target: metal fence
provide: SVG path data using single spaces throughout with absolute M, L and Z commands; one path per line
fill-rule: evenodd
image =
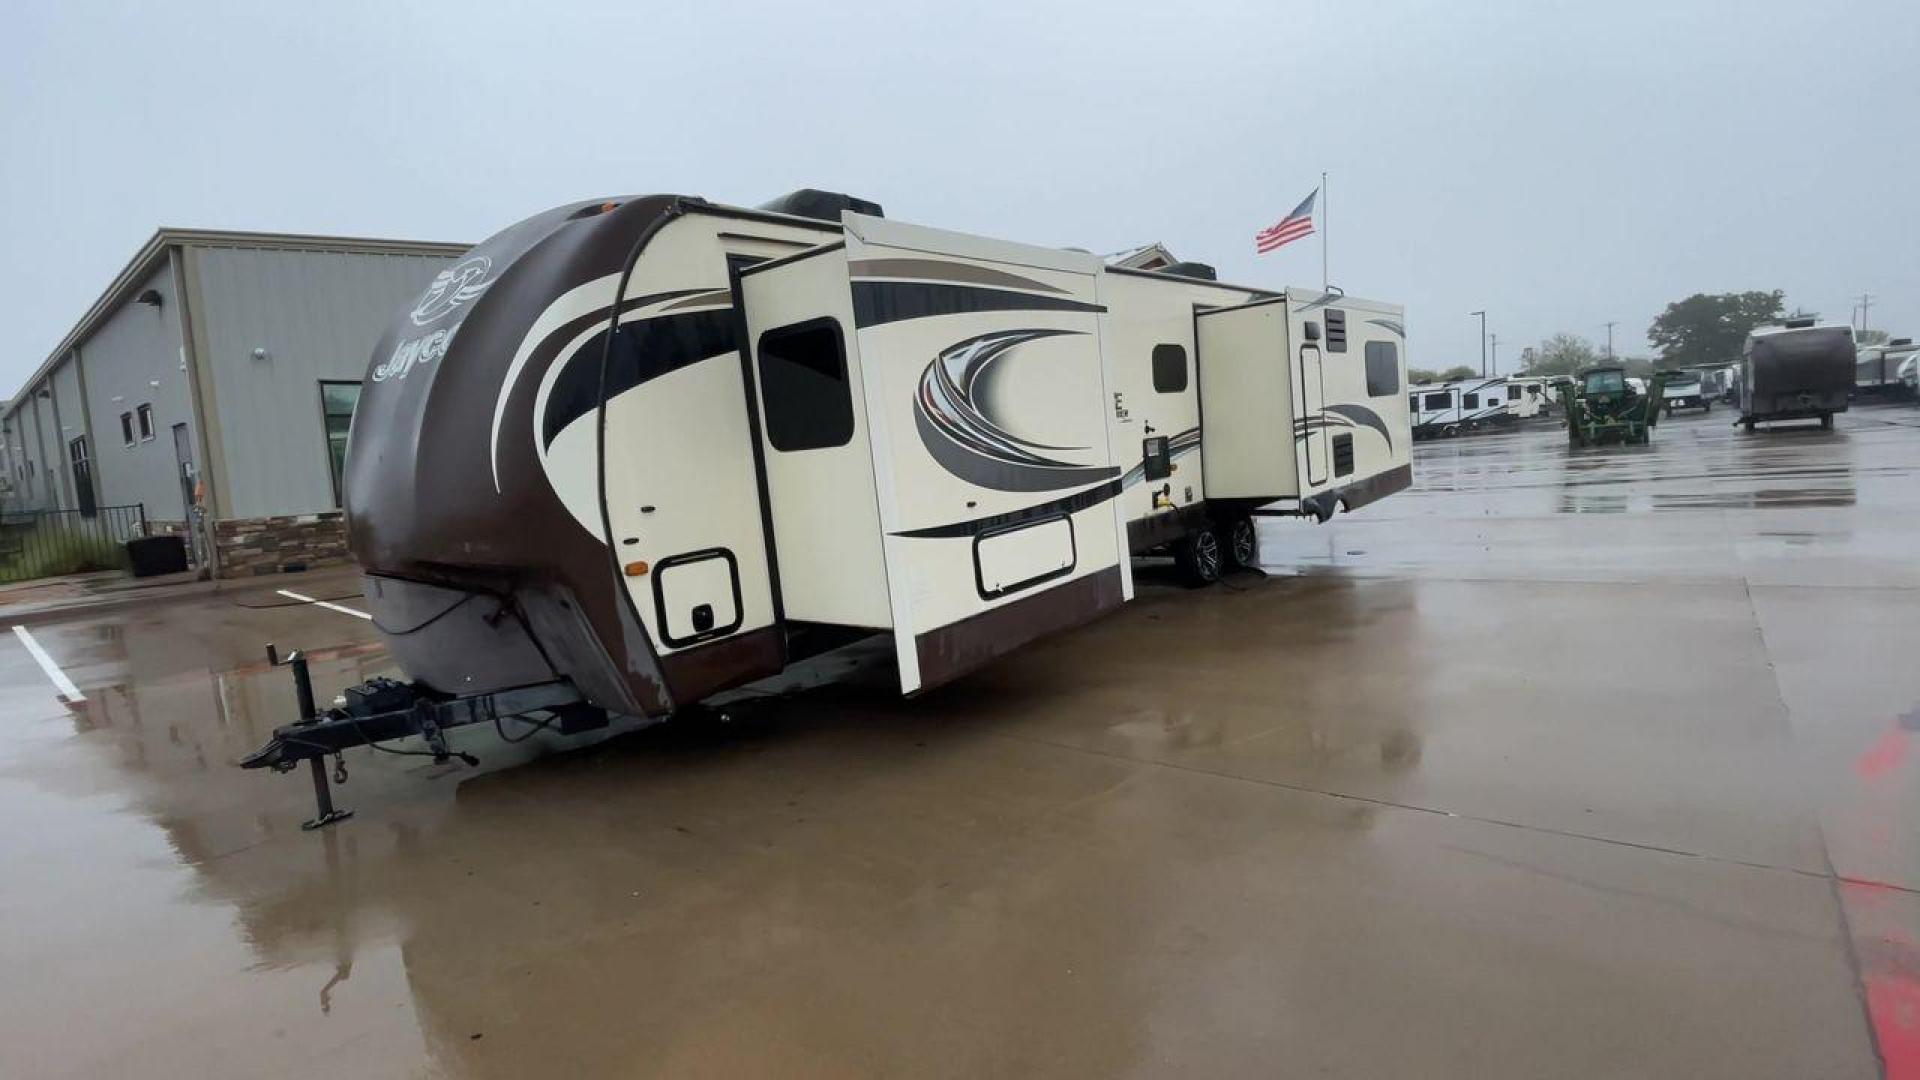
M 123 569 L 129 565 L 126 542 L 149 534 L 143 503 L 123 506 L 99 506 L 90 512 L 79 510 L 34 511 L 0 510 L 0 582 L 14 582 L 90 570 Z

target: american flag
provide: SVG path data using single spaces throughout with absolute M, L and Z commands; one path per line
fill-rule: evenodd
M 1256 234 L 1256 247 L 1259 254 L 1269 253 L 1292 241 L 1310 235 L 1314 232 L 1312 212 L 1318 193 L 1317 187 L 1292 211 L 1278 223 Z

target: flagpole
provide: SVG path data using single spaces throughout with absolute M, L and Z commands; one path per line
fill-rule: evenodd
M 1330 291 L 1330 277 L 1328 271 L 1328 235 L 1330 219 L 1328 208 L 1330 202 L 1327 187 L 1327 173 L 1323 171 L 1322 176 L 1321 193 L 1323 285 L 1323 293 Z

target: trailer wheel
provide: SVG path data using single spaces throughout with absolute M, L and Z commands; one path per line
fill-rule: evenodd
M 1746 434 L 1751 434 L 1755 429 L 1755 421 L 1751 419 L 1744 419 L 1740 422 Z
M 1175 544 L 1175 565 L 1191 587 L 1202 587 L 1218 581 L 1224 569 L 1225 553 L 1219 534 L 1212 526 L 1204 526 Z
M 1451 438 L 1456 437 L 1459 433 L 1459 429 L 1457 425 L 1450 424 L 1442 428 L 1441 434 L 1443 438 Z
M 1251 517 L 1243 516 L 1232 520 L 1226 527 L 1226 554 L 1232 566 L 1242 568 L 1252 568 L 1258 565 L 1258 539 L 1254 522 Z

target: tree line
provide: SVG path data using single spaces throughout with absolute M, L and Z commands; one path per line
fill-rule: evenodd
M 1626 368 L 1629 374 L 1646 375 L 1655 370 L 1734 363 L 1739 359 L 1746 335 L 1757 327 L 1779 321 L 1786 316 L 1783 290 L 1696 294 L 1672 303 L 1648 326 L 1647 339 L 1657 351 L 1657 357 L 1615 355 L 1613 362 Z M 1521 352 L 1524 374 L 1544 376 L 1571 375 L 1583 369 L 1605 363 L 1607 358 L 1586 337 L 1560 332 Z M 1463 366 L 1452 370 L 1472 374 L 1472 370 Z
M 1672 303 L 1650 324 L 1646 336 L 1658 356 L 1614 356 L 1611 362 L 1625 368 L 1630 375 L 1648 376 L 1655 370 L 1737 363 L 1746 337 L 1753 329 L 1805 313 L 1786 313 L 1783 290 L 1693 295 Z M 1521 352 L 1521 373 L 1532 376 L 1566 376 L 1609 362 L 1602 349 L 1584 337 L 1562 331 Z M 1409 368 L 1409 380 L 1415 384 L 1462 380 L 1477 377 L 1478 369 L 1467 364 L 1440 370 Z M 1864 331 L 1857 337 L 1861 345 L 1883 343 L 1888 337 L 1883 331 Z

